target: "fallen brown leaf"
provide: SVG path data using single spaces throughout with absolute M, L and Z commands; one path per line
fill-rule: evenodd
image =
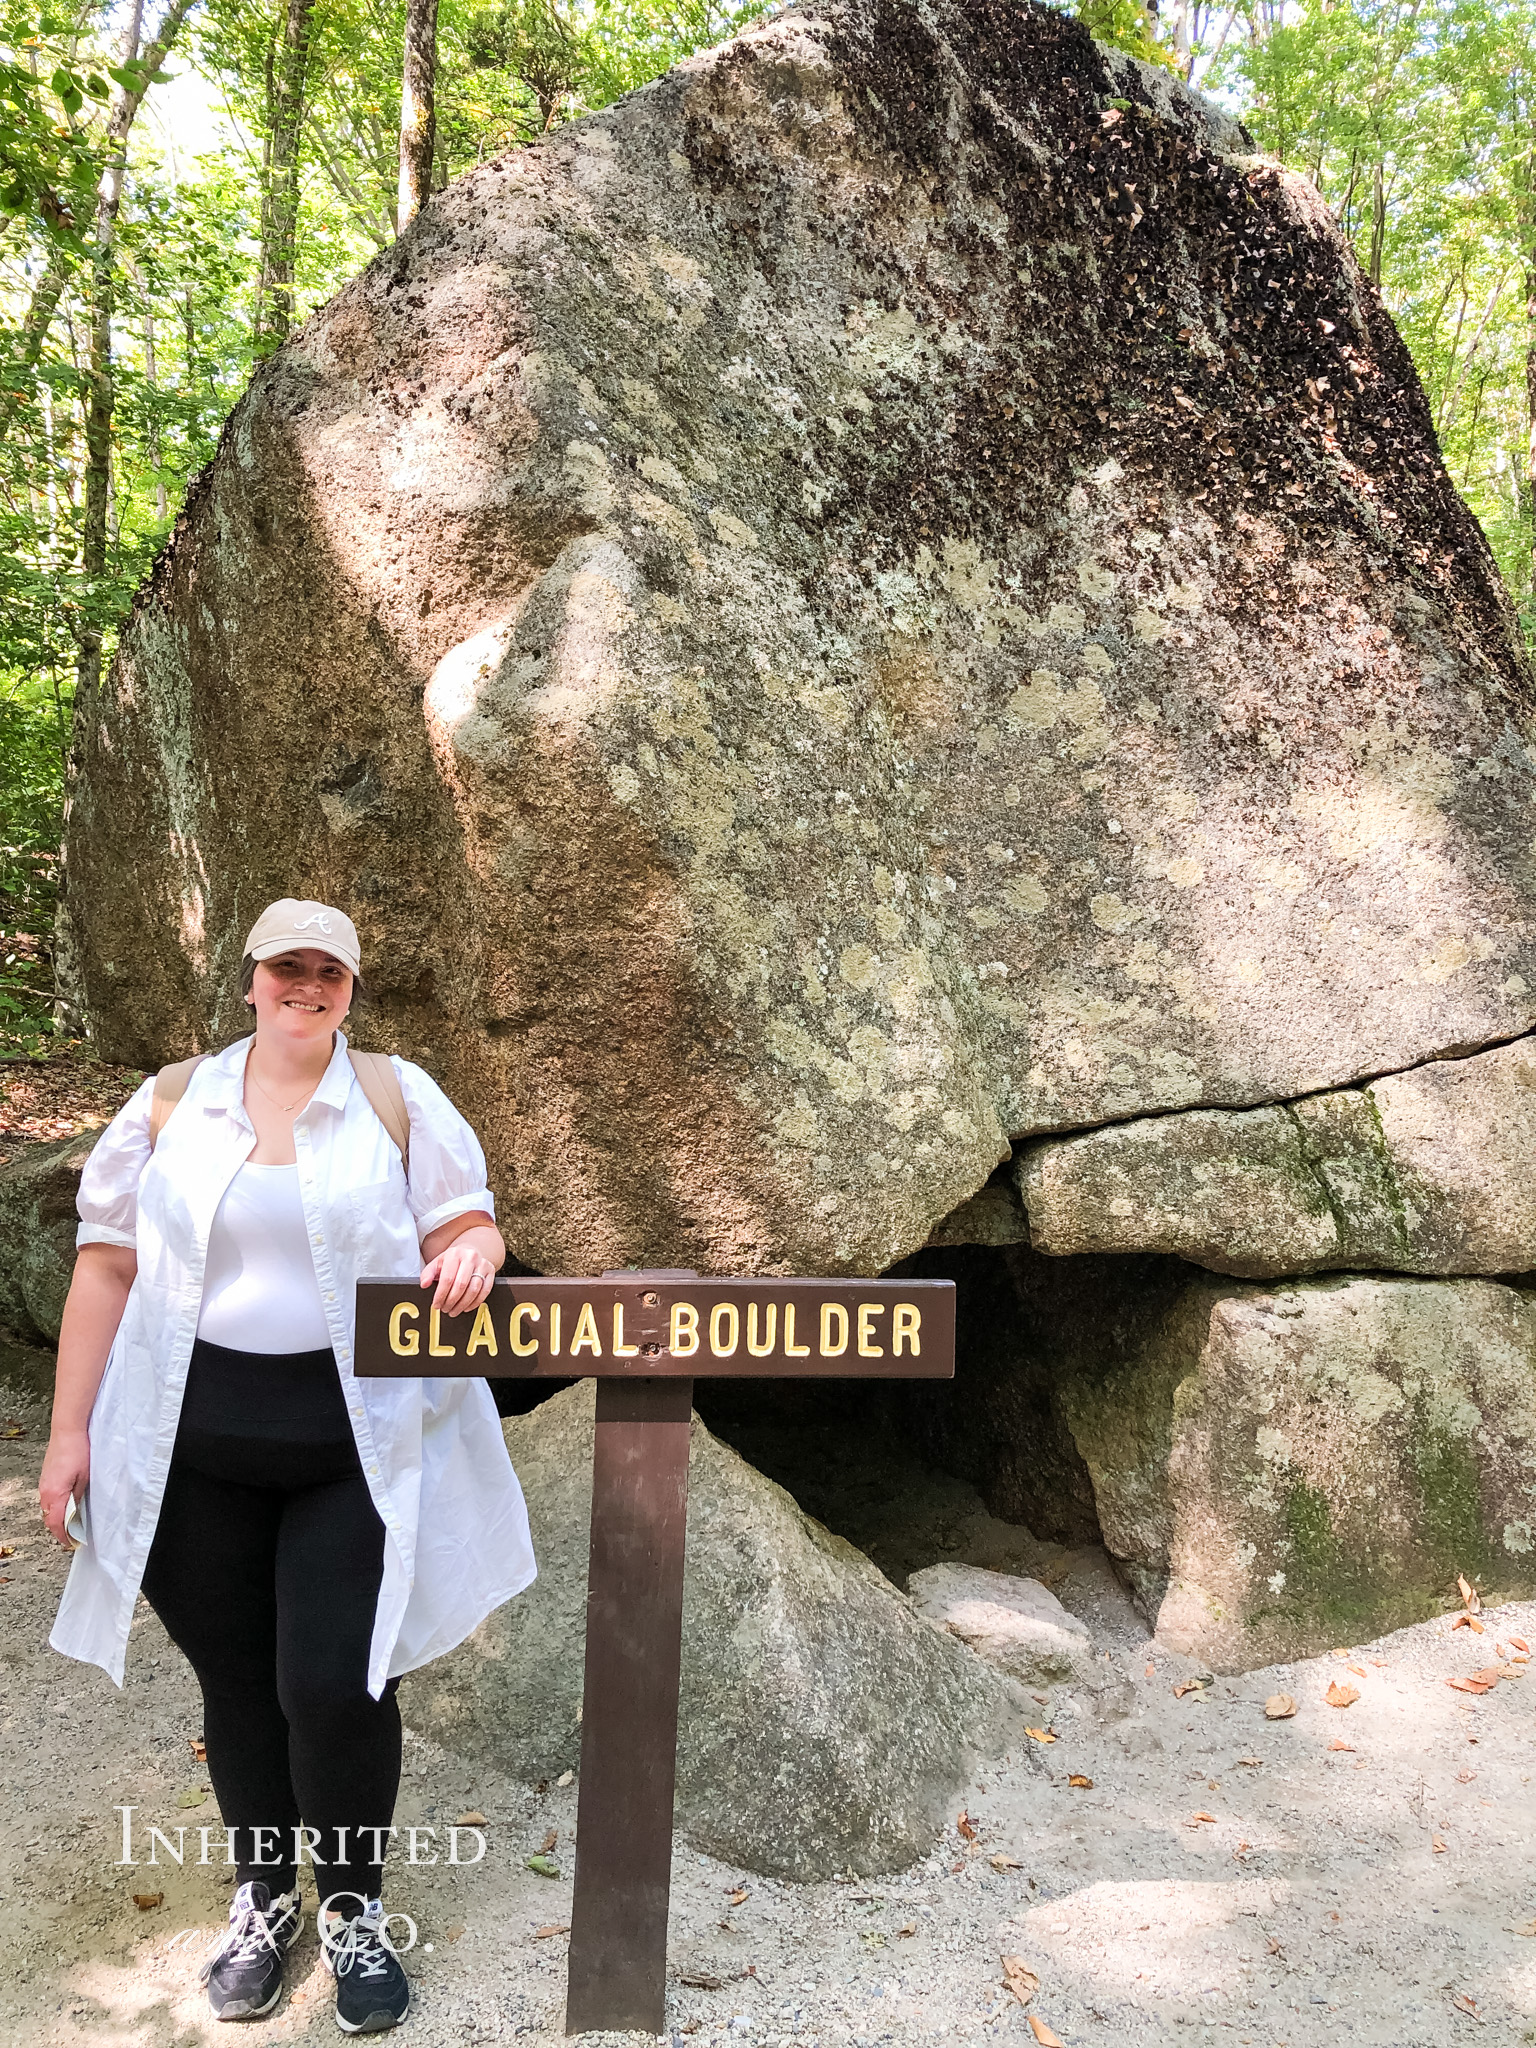
M 1536 1938 L 1536 1918 L 1525 1924 L 1514 1928 L 1509 1931 L 1518 1936 L 1525 1938 Z
M 992 1868 L 1000 1873 L 1009 1870 L 1022 1868 L 1023 1864 L 1017 1859 L 1003 1852 L 999 1852 L 992 1855 L 989 1860 Z
M 1267 1938 L 1268 1944 L 1268 1952 L 1272 1955 L 1279 1955 L 1283 1954 L 1282 1945 L 1278 1938 L 1271 1936 Z
M 568 1933 L 570 1928 L 568 1923 L 544 1925 L 536 1929 L 533 1936 L 536 1941 Z M 460 1928 L 455 1932 L 450 1931 L 449 1939 L 456 1939 L 464 1930 Z
M 1354 1663 L 1350 1663 L 1345 1667 L 1355 1675 L 1362 1676 L 1367 1675 L 1364 1667 Z
M 737 1887 L 728 1894 L 727 1904 L 734 1907 L 746 1902 L 749 1896 L 748 1890 L 744 1887 Z
M 1432 1836 L 1432 1852 L 1436 1854 L 1446 1853 L 1448 1845 L 1442 1836 L 1437 1834 Z
M 133 1900 L 140 1911 L 145 1912 L 156 1909 L 163 1903 L 164 1895 L 162 1891 L 152 1893 L 136 1892 L 132 1894 Z
M 1456 1782 L 1460 1784 L 1467 1784 L 1474 1781 L 1477 1775 L 1475 1771 L 1465 1769 L 1457 1773 Z
M 1263 1759 L 1256 1756 L 1245 1756 L 1236 1760 L 1239 1765 L 1254 1768 L 1262 1767 Z
M 1046 1730 L 1033 1727 L 1026 1727 L 1025 1734 L 1040 1743 L 1054 1743 L 1057 1739 L 1054 1734 Z
M 206 1745 L 203 1736 L 189 1739 L 189 1746 L 196 1761 L 202 1762 L 206 1761 Z
M 1478 2017 L 1478 2002 L 1467 1994 L 1455 1994 L 1451 2000 L 1453 2007 L 1473 2017 Z
M 1185 1825 L 1189 1827 L 1193 1827 L 1203 1824 L 1215 1824 L 1218 1818 L 1210 1813 L 1202 1810 L 1193 1815 Z
M 1155 1677 L 1155 1666 L 1149 1662 L 1145 1668 L 1145 1677 L 1150 1678 Z
M 1094 1782 L 1091 1777 L 1080 1774 L 1070 1774 L 1068 1779 L 1069 1787 L 1081 1789 L 1092 1789 Z
M 473 1825 L 480 1826 L 488 1825 L 487 1817 L 480 1811 L 472 1809 L 459 1815 L 454 1825 L 461 1826 Z
M 1523 1638 L 1511 1635 L 1508 1639 L 1511 1646 L 1516 1650 L 1526 1655 L 1530 1654 L 1528 1642 Z
M 15 1546 L 7 1544 L 5 1545 L 0 1545 L 0 1559 L 4 1559 L 9 1558 L 15 1555 Z
M 554 1849 L 558 1841 L 559 1830 L 552 1827 L 547 1832 L 541 1844 L 540 1854 L 547 1855 Z
M 897 1930 L 898 1938 L 909 1938 L 915 1936 L 917 1929 L 915 1923 L 907 1923 Z
M 1182 1698 L 1191 1693 L 1205 1690 L 1213 1683 L 1212 1679 L 1202 1676 L 1196 1676 L 1173 1685 L 1172 1691 L 1175 1698 Z
M 1028 2022 L 1039 2048 L 1065 2048 L 1059 2036 L 1043 2021 L 1034 2015 L 1028 2015 Z
M 956 1826 L 957 1831 L 962 1838 L 968 1842 L 975 1841 L 978 1837 L 978 1830 L 970 1818 L 967 1811 L 963 1810 L 957 1818 Z
M 1235 1855 L 1240 1856 L 1250 1850 L 1251 1845 L 1245 1840 L 1239 1842 L 1234 1852 Z
M 1039 1988 L 1039 1975 L 1029 1968 L 1019 1956 L 1005 1955 L 1001 1957 L 1004 1988 L 1015 1997 L 1022 2006 L 1027 2006 Z
M 0 1430 L 0 1439 L 9 1440 L 17 1440 L 24 1439 L 27 1433 L 25 1426 L 15 1423 L 7 1423 L 5 1427 Z
M 1473 1694 L 1484 1694 L 1493 1689 L 1492 1683 L 1473 1677 L 1458 1677 L 1445 1681 L 1450 1688 Z
M 1464 1612 L 1456 1618 L 1452 1625 L 1452 1631 L 1462 1628 L 1467 1628 L 1481 1634 L 1485 1632 L 1484 1625 L 1469 1613 Z
M 713 1991 L 717 1991 L 723 1988 L 723 1980 L 703 1972 L 682 1971 L 677 1973 L 676 1981 L 683 1986 Z
M 1328 1746 L 1331 1752 L 1341 1752 L 1354 1753 L 1354 1746 L 1336 1737 Z
M 1273 1721 L 1293 1717 L 1297 1714 L 1297 1703 L 1291 1695 L 1283 1693 L 1277 1693 L 1266 1698 L 1264 1710 L 1266 1718 Z
M 1334 1681 L 1330 1683 L 1324 1698 L 1329 1705 L 1341 1709 L 1349 1707 L 1358 1701 L 1360 1694 L 1357 1688 Z
M 1509 1675 L 1496 1664 L 1481 1669 L 1472 1675 L 1475 1680 L 1487 1684 L 1490 1688 Z
M 1463 1575 L 1458 1575 L 1457 1584 L 1463 1598 L 1466 1609 L 1471 1613 L 1475 1614 L 1480 1611 L 1482 1603 L 1478 1594 Z

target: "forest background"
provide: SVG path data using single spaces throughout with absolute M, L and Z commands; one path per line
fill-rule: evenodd
M 110 660 L 117 626 L 256 363 L 390 241 L 420 192 L 617 98 L 765 11 L 765 0 L 126 0 L 0 3 L 0 1058 L 41 1059 L 69 1042 L 55 1027 L 51 940 L 71 706 Z M 1075 0 L 1093 33 L 1180 74 L 1244 119 L 1259 148 L 1309 177 L 1339 217 L 1415 357 L 1449 469 L 1497 555 L 1528 643 L 1536 632 L 1536 0 Z M 426 136 L 419 108 L 435 13 L 435 133 Z

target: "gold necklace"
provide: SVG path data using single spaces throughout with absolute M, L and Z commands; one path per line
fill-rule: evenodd
M 303 1096 L 290 1105 L 279 1102 L 261 1083 L 258 1076 L 247 1065 L 247 1074 L 268 1101 L 285 1113 L 293 1113 L 306 1101 L 311 1097 L 320 1084 L 317 1080 Z

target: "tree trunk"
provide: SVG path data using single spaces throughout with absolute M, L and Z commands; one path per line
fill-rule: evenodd
M 437 0 L 407 0 L 401 109 L 397 228 L 402 233 L 426 202 L 431 192 L 435 141 L 435 83 L 437 20 Z
M 54 244 L 50 249 L 47 264 L 35 288 L 19 334 L 17 352 L 7 365 L 7 383 L 15 384 L 21 375 L 32 370 L 39 360 L 73 261 L 62 245 Z M 26 395 L 25 390 L 8 390 L 0 402 L 0 439 L 4 439 Z
M 158 411 L 158 389 L 155 321 L 152 308 L 146 306 L 143 318 L 143 341 L 146 385 L 150 394 L 146 440 L 147 452 L 155 472 L 156 518 L 163 522 L 168 516 L 168 497 L 162 468 L 163 452 Z
M 314 0 L 287 0 L 282 46 L 270 73 L 265 179 L 260 222 L 261 264 L 258 286 L 255 349 L 258 358 L 267 355 L 288 338 L 293 322 L 293 287 L 299 203 L 299 160 Z
M 126 162 L 126 141 L 152 75 L 159 69 L 195 0 L 170 0 L 150 43 L 141 51 L 143 0 L 133 0 L 123 37 L 122 63 L 140 63 L 137 89 L 117 85 L 110 103 L 105 138 L 105 165 L 98 189 L 90 289 L 90 327 L 85 385 L 85 462 L 81 557 L 86 599 L 77 652 L 77 700 L 88 707 L 99 684 L 103 629 L 91 587 L 106 568 L 111 476 L 111 433 L 115 396 L 112 372 L 111 337 L 116 229 Z

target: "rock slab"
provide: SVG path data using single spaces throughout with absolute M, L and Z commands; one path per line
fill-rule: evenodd
M 255 375 L 125 631 L 111 679 L 80 706 L 66 840 L 62 969 L 107 1055 L 151 1066 L 241 1028 L 239 942 L 257 910 L 281 893 L 336 898 L 356 913 L 377 998 L 371 1038 L 427 1063 L 484 1136 L 512 1249 L 538 1271 L 681 1263 L 712 1271 L 878 1271 L 918 1247 L 1022 1137 L 1179 1109 L 1285 1100 L 1526 1031 L 1536 1022 L 1532 684 L 1487 547 L 1448 479 L 1407 353 L 1316 191 L 1254 155 L 1241 129 L 1167 76 L 1103 48 L 1060 9 L 996 0 L 843 0 L 783 10 L 604 111 L 462 177 Z
M 1138 1121 L 1023 1147 L 1015 1169 L 1033 1248 L 1053 1254 L 1167 1252 L 1220 1272 L 1256 1278 L 1331 1269 L 1392 1269 L 1425 1274 L 1511 1274 L 1536 1270 L 1536 1042 L 1524 1038 L 1471 1056 L 1438 1060 L 1368 1085 L 1242 1112 L 1203 1110 Z
M 1010 1682 L 959 1642 L 930 1626 L 860 1552 L 801 1513 L 789 1497 L 695 1421 L 692 1434 L 676 1811 L 678 1828 L 697 1848 L 768 1875 L 811 1880 L 847 1870 L 870 1876 L 903 1868 L 930 1848 L 977 1759 L 998 1753 L 1022 1733 L 1024 1703 Z M 533 1781 L 579 1767 L 594 1394 L 589 1380 L 504 1425 L 509 1450 L 527 1498 L 539 1575 L 527 1592 L 498 1610 L 459 1648 L 402 1681 L 400 1705 L 408 1723 L 450 1747 Z

